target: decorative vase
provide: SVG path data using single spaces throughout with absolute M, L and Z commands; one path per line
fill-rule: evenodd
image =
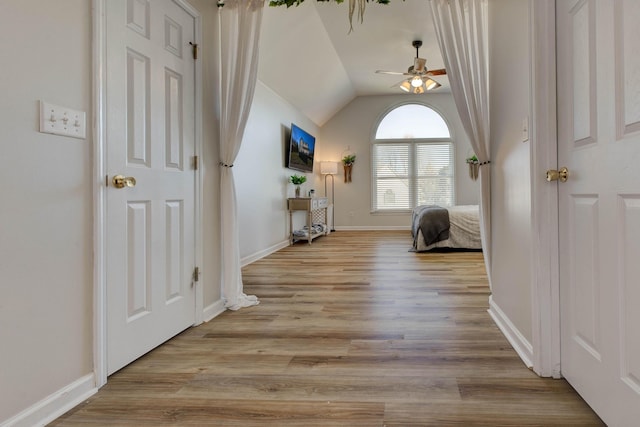
M 301 193 L 301 189 L 300 185 L 297 185 L 295 189 L 295 197 L 298 198 L 299 198 Z
M 352 168 L 353 164 L 344 164 L 344 181 L 345 183 L 350 182 L 352 182 Z
M 469 174 L 471 179 L 475 181 L 478 178 L 479 174 L 479 164 L 474 162 L 470 162 L 468 163 L 469 167 Z

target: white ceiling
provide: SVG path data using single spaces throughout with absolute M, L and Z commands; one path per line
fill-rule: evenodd
M 422 0 L 393 1 L 387 5 L 367 3 L 362 25 L 354 16 L 353 32 L 349 35 L 348 0 L 341 4 L 308 0 L 298 7 L 265 7 L 260 43 L 259 79 L 269 87 L 300 110 L 318 125 L 322 125 L 355 97 L 368 95 L 403 94 L 399 88 L 391 87 L 402 80 L 402 76 L 375 74 L 376 69 L 404 72 L 412 65 L 415 51 L 411 44 L 412 40 L 422 40 L 423 44 L 419 52 L 421 57 L 427 59 L 427 69 L 443 68 L 444 64 L 437 45 L 428 1 Z M 430 93 L 449 92 L 449 83 L 446 76 L 437 76 L 436 80 L 444 86 Z M 406 96 L 429 96 L 425 95 L 406 94 Z

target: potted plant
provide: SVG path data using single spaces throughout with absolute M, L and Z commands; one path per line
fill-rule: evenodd
M 351 182 L 352 180 L 352 166 L 355 161 L 356 155 L 354 154 L 348 154 L 344 156 L 343 155 L 342 161 L 344 169 L 344 182 Z
M 295 174 L 290 177 L 290 182 L 296 186 L 295 192 L 295 196 L 296 198 L 300 197 L 301 189 L 301 185 L 306 182 L 307 178 L 306 175 L 299 175 Z
M 477 180 L 479 173 L 479 162 L 477 157 L 474 153 L 474 155 L 466 159 L 466 162 L 469 166 L 469 174 L 472 180 Z

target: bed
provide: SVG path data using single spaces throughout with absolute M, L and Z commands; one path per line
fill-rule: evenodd
M 482 249 L 479 222 L 479 205 L 462 205 L 445 208 L 433 205 L 430 206 L 419 206 L 413 209 L 412 224 L 413 250 L 417 252 L 427 251 L 436 248 Z

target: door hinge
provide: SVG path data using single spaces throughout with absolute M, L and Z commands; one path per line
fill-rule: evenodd
M 198 282 L 199 281 L 200 273 L 199 267 L 195 267 L 194 269 L 193 276 L 193 280 L 194 282 Z
M 193 168 L 194 170 L 198 170 L 199 168 L 199 156 L 194 156 L 193 159 Z
M 189 42 L 189 43 L 192 47 L 192 49 L 193 59 L 196 60 L 198 59 L 198 45 L 197 43 Z

